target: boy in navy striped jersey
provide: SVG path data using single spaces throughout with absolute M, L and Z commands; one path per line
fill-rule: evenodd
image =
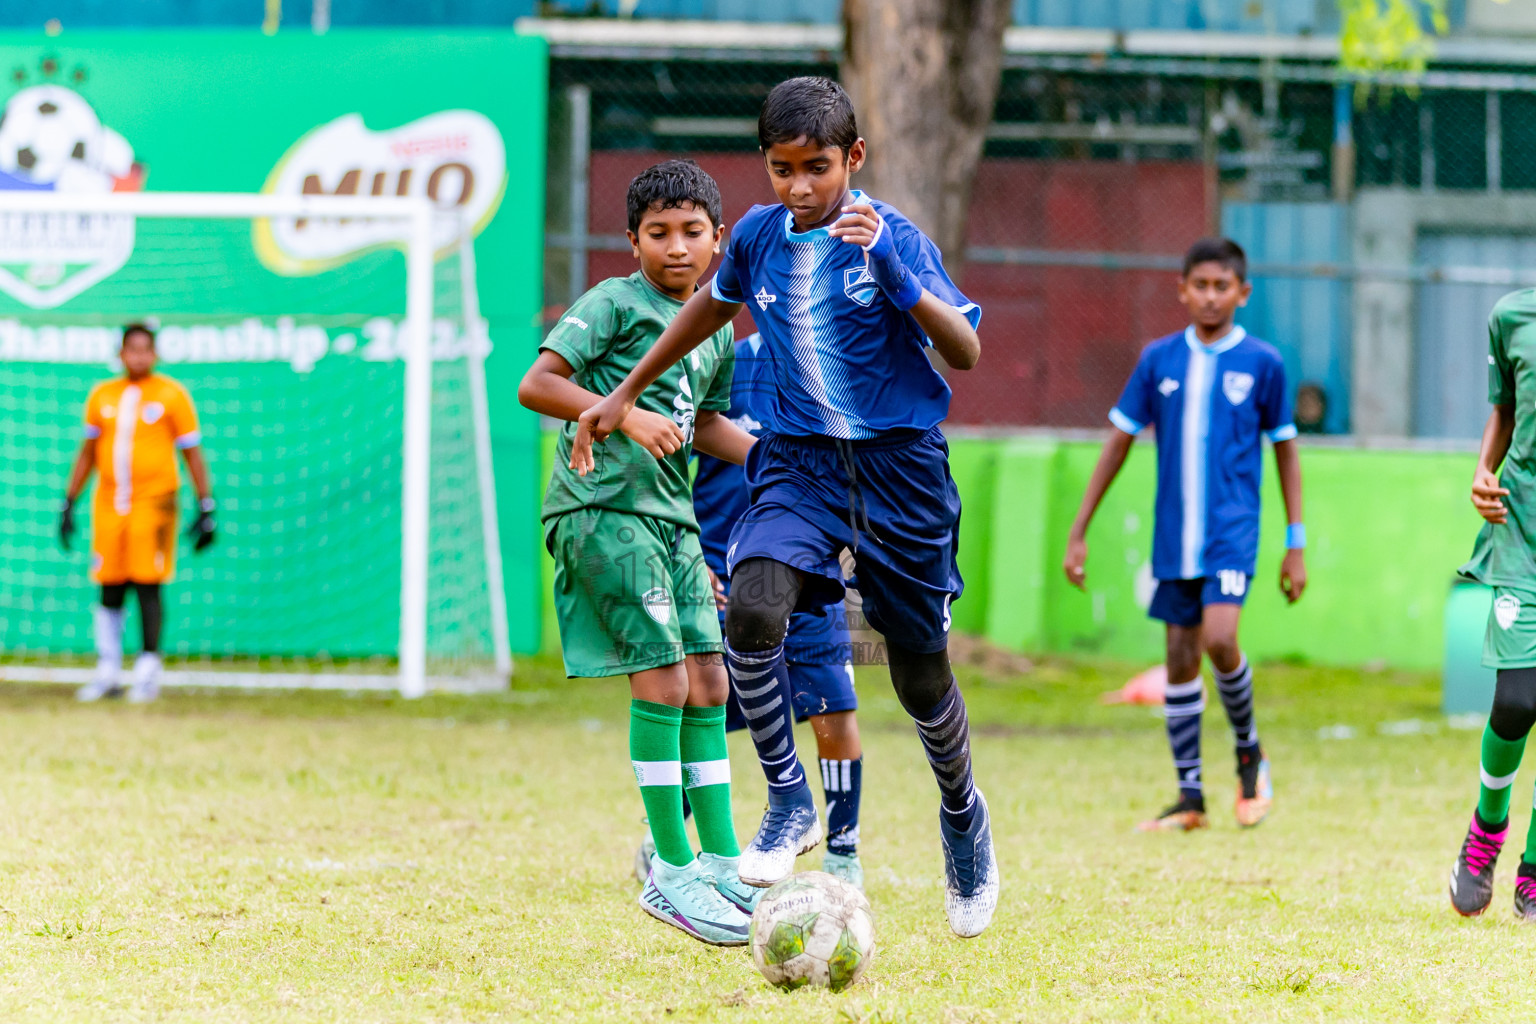
M 1239 617 L 1256 565 L 1259 534 L 1262 439 L 1272 441 L 1289 525 L 1279 586 L 1293 604 L 1306 586 L 1301 481 L 1290 398 L 1280 353 L 1234 324 L 1235 314 L 1251 294 L 1244 251 L 1229 239 L 1202 239 L 1186 253 L 1178 294 L 1191 315 L 1190 327 L 1147 346 L 1110 417 L 1114 429 L 1093 472 L 1069 538 L 1064 569 L 1071 584 L 1084 588 L 1088 524 L 1142 428 L 1156 427 L 1158 469 L 1152 571 L 1158 582 L 1148 615 L 1166 623 L 1167 683 L 1165 702 L 1167 731 L 1178 779 L 1179 799 L 1142 829 L 1186 831 L 1207 826 L 1200 747 L 1200 717 L 1205 705 L 1200 670 L 1202 655 L 1210 657 L 1222 701 L 1235 735 L 1239 782 L 1235 816 L 1243 828 L 1261 823 L 1273 801 L 1270 774 L 1254 724 L 1251 668 L 1238 643 Z

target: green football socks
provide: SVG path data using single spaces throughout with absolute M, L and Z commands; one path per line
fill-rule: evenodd
M 682 766 L 680 758 L 680 733 L 682 729 L 683 709 L 636 699 L 631 702 L 630 725 L 630 751 L 634 770 L 645 808 L 658 857 L 673 867 L 683 867 L 695 860 L 682 814 Z M 701 831 L 703 817 L 700 813 Z
M 1480 770 L 1481 784 L 1477 813 L 1485 825 L 1496 827 L 1507 819 L 1513 781 L 1520 765 L 1526 743 L 1525 736 L 1515 740 L 1502 739 L 1490 725 L 1486 725 L 1482 737 Z
M 680 747 L 683 783 L 693 810 L 702 851 L 724 857 L 739 857 L 740 851 L 731 813 L 730 774 L 725 727 L 725 707 L 687 707 L 681 709 Z

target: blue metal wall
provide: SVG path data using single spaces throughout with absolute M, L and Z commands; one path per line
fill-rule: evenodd
M 1259 3 L 1248 0 L 1014 0 L 1015 24 L 1056 27 L 1108 28 L 1123 30 L 1155 29 L 1170 30 L 1201 30 L 1295 34 L 1336 31 L 1337 17 L 1333 0 L 1269 0 Z
M 1349 430 L 1351 297 L 1348 284 L 1328 278 L 1254 275 L 1254 297 L 1237 318 L 1249 331 L 1276 346 L 1283 354 L 1292 391 L 1302 380 L 1321 384 L 1328 397 L 1327 432 L 1340 434 Z M 1223 206 L 1223 231 L 1246 248 L 1250 262 L 1297 265 L 1344 262 L 1349 252 L 1348 210 L 1336 203 L 1230 203 Z
M 1487 324 L 1490 309 L 1511 288 L 1503 285 L 1477 285 L 1429 281 L 1419 286 L 1415 344 L 1413 433 L 1421 437 L 1479 438 L 1489 411 L 1487 400 Z M 1420 265 L 1523 269 L 1536 268 L 1536 240 L 1524 235 L 1424 233 L 1418 239 L 1418 258 Z

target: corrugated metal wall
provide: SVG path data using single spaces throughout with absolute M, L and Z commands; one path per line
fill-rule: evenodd
M 1283 354 L 1292 391 L 1303 380 L 1321 384 L 1328 398 L 1326 431 L 1338 434 L 1349 430 L 1350 344 L 1350 292 L 1347 283 L 1323 278 L 1255 276 L 1253 298 L 1238 319 L 1250 332 L 1275 345 Z M 1348 209 L 1335 203 L 1228 204 L 1223 207 L 1223 231 L 1246 248 L 1250 262 L 1300 265 L 1347 261 L 1349 249 Z
M 1332 0 L 1146 0 L 1014 0 L 1014 20 L 1016 24 L 1061 27 L 1109 28 L 1114 29 L 1208 30 L 1234 32 L 1270 32 L 1284 34 L 1322 33 L 1337 30 L 1337 13 Z
M 1332 31 L 1338 22 L 1333 0 L 1013 0 L 1014 24 L 1031 26 L 1133 30 L 1145 29 L 1202 30 L 1295 34 Z M 753 21 L 797 21 L 830 23 L 838 20 L 840 7 L 834 0 L 784 0 L 766 4 L 758 0 L 640 0 L 634 12 L 637 16 Z
M 1492 306 L 1510 289 L 1500 285 L 1429 283 L 1419 286 L 1414 385 L 1413 431 L 1418 436 L 1479 438 L 1489 411 L 1487 400 L 1487 319 Z M 1435 266 L 1469 266 L 1507 268 L 1536 268 L 1536 240 L 1528 236 L 1424 233 L 1418 240 L 1418 262 Z

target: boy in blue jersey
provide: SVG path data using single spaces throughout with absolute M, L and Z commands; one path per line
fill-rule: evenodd
M 1200 717 L 1205 705 L 1200 669 L 1202 654 L 1210 658 L 1222 701 L 1235 735 L 1239 783 L 1235 814 L 1241 827 L 1253 827 L 1264 819 L 1272 800 L 1269 766 L 1260 746 L 1253 716 L 1252 671 L 1238 643 L 1239 616 L 1256 564 L 1259 531 L 1262 437 L 1272 441 L 1289 525 L 1279 584 L 1289 603 L 1299 599 L 1306 584 L 1300 467 L 1284 365 L 1275 349 L 1234 325 L 1235 312 L 1251 295 L 1243 249 L 1228 239 L 1203 239 L 1187 252 L 1178 292 L 1192 319 L 1188 329 L 1149 344 L 1109 417 L 1115 429 L 1104 447 L 1071 530 L 1063 569 L 1072 585 L 1084 588 L 1087 529 L 1097 507 L 1124 462 L 1137 433 L 1148 425 L 1156 429 L 1158 474 L 1152 571 L 1158 582 L 1148 615 L 1166 623 L 1167 685 L 1165 695 L 1166 727 L 1178 778 L 1180 799 L 1156 818 L 1139 826 L 1144 830 L 1190 830 L 1207 826 L 1201 771 Z
M 863 869 L 857 852 L 863 761 L 857 722 L 851 637 L 841 596 L 791 615 L 784 648 L 796 721 L 809 721 L 816 739 L 827 817 L 827 848 L 822 869 L 862 889 Z M 694 503 L 705 562 L 718 582 L 722 603 L 730 583 L 727 554 L 732 531 L 749 506 L 749 492 L 743 467 L 700 453 L 694 484 Z M 773 387 L 770 357 L 759 333 L 735 343 L 736 358 L 728 419 L 754 436 L 763 431 L 759 407 Z M 734 692 L 727 704 L 727 731 L 738 731 L 749 726 Z
M 754 207 L 735 228 L 711 289 L 697 293 L 621 385 L 582 415 L 571 464 L 579 471 L 593 466 L 592 446 L 621 428 L 645 386 L 751 304 L 773 374 L 760 406 L 763 431 L 745 466 L 752 504 L 734 528 L 725 564 L 731 578 L 725 626 L 727 666 L 769 784 L 769 807 L 739 866 L 743 880 L 767 887 L 791 873 L 796 856 L 820 843 L 822 827 L 793 743 L 791 685 L 783 646 L 791 613 L 816 607 L 843 594 L 839 551 L 850 549 L 870 625 L 885 635 L 893 687 L 918 730 L 941 792 L 940 831 L 946 867 L 946 910 L 951 928 L 962 937 L 980 934 L 994 915 L 1000 886 L 986 803 L 973 783 L 965 706 L 947 660 L 949 605 L 964 589 L 955 561 L 960 507 L 939 425 L 947 414 L 951 390 L 927 358 L 930 346 L 955 369 L 970 369 L 979 358 L 978 309 L 951 283 L 935 245 L 896 210 L 849 188 L 866 155 L 848 96 L 834 81 L 807 77 L 785 81 L 769 92 L 757 126 L 767 171 L 781 205 Z

